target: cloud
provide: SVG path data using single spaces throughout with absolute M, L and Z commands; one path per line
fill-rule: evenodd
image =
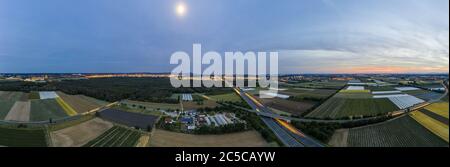
M 331 27 L 327 30 L 322 30 L 324 34 L 332 30 L 335 34 L 323 39 L 326 47 L 316 46 L 310 49 L 306 48 L 285 50 L 279 50 L 281 69 L 279 70 L 288 73 L 302 72 L 305 73 L 366 73 L 370 72 L 399 73 L 428 72 L 448 72 L 449 64 L 449 31 L 448 24 L 436 26 L 435 24 L 415 21 L 399 17 L 393 17 L 381 22 L 375 21 L 349 22 L 349 23 Z

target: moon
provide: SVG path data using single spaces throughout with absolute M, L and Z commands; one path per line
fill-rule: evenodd
M 175 10 L 177 15 L 181 17 L 186 15 L 187 10 L 187 6 L 182 2 L 179 2 L 176 6 Z

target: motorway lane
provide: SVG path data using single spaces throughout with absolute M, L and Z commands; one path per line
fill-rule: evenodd
M 281 142 L 285 145 L 289 147 L 304 147 L 304 145 L 299 142 L 294 138 L 291 136 L 289 132 L 284 129 L 278 124 L 276 123 L 274 119 L 265 117 L 261 117 L 261 118 L 266 125 L 270 128 Z
M 283 144 L 288 147 L 304 147 L 304 145 L 299 142 L 293 137 L 290 134 L 287 130 L 286 130 L 273 119 L 271 118 L 264 117 L 260 117 L 262 120 L 274 133 Z M 239 89 L 235 88 L 236 93 L 242 97 L 250 106 L 251 108 L 255 110 L 260 111 L 259 107 L 251 100 L 250 99 L 244 92 Z
M 323 145 L 316 141 L 308 137 L 301 132 L 290 124 L 280 119 L 274 119 L 265 117 L 261 117 L 263 120 L 274 132 L 285 145 L 293 147 L 301 147 L 305 146 L 312 147 L 323 147 Z M 250 95 L 246 93 L 239 89 L 234 90 L 255 110 L 265 113 L 272 113 L 269 109 L 255 99 Z

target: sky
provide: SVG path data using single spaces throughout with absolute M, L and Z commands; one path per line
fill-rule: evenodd
M 204 52 L 215 51 L 222 53 L 229 51 L 279 52 L 279 73 L 429 73 L 440 72 L 449 73 L 449 0 L 285 0 L 281 1 L 263 0 L 99 0 L 0 0 L 0 73 L 61 72 L 78 73 L 117 72 L 169 72 L 175 67 L 169 64 L 170 57 L 174 52 L 181 51 L 192 53 L 192 44 L 200 43 Z M 176 10 L 179 3 L 185 4 L 185 12 L 181 16 Z

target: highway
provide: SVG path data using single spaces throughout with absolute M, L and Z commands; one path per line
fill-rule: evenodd
M 261 118 L 266 125 L 270 128 L 283 144 L 289 147 L 323 147 L 323 145 L 317 141 L 314 140 L 304 134 L 290 124 L 285 121 L 281 119 L 261 116 Z M 252 108 L 254 110 L 259 113 L 264 113 L 271 114 L 272 112 L 266 107 L 257 100 L 250 95 L 238 88 L 235 88 L 236 93 L 242 97 Z

